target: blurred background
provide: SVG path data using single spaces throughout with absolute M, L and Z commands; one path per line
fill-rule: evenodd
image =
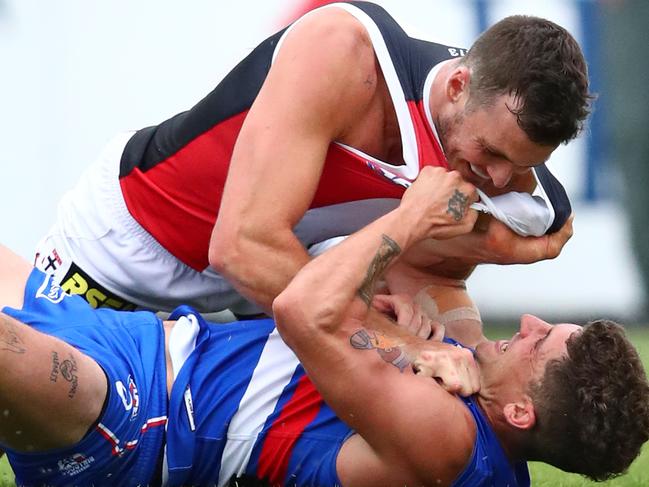
M 63 0 L 55 3 L 32 0 L 0 0 L 0 56 L 3 74 L 0 80 L 0 222 L 0 241 L 30 260 L 36 243 L 54 220 L 57 202 L 115 133 L 158 123 L 180 111 L 188 109 L 210 91 L 227 72 L 258 43 L 301 12 L 321 2 L 298 0 L 252 0 L 245 2 L 146 0 L 131 1 Z M 649 77 L 646 56 L 649 1 L 640 0 L 379 0 L 414 36 L 467 48 L 481 31 L 504 16 L 515 13 L 540 15 L 563 25 L 580 41 L 589 62 L 592 90 L 600 95 L 590 122 L 581 139 L 557 150 L 549 165 L 569 191 L 576 215 L 574 236 L 558 259 L 529 266 L 482 266 L 470 280 L 469 287 L 487 321 L 515 320 L 523 312 L 535 312 L 548 319 L 580 320 L 603 315 L 628 321 L 643 321 L 647 302 L 642 268 L 649 269 L 647 222 L 649 170 L 648 96 L 643 85 Z

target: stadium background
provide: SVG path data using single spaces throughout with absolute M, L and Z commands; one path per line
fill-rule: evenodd
M 0 158 L 0 213 L 2 224 L 0 240 L 29 259 L 35 244 L 54 219 L 58 199 L 70 188 L 114 133 L 156 123 L 193 105 L 214 87 L 220 78 L 260 41 L 313 2 L 302 0 L 252 0 L 245 2 L 146 0 L 131 1 L 65 0 L 47 3 L 36 0 L 0 0 L 0 56 L 4 73 L 0 79 Z M 547 318 L 580 319 L 603 315 L 634 321 L 642 319 L 643 294 L 629 243 L 628 218 L 621 206 L 622 186 L 608 134 L 607 96 L 602 85 L 606 60 L 602 58 L 601 11 L 595 0 L 377 0 L 419 37 L 468 47 L 479 32 L 498 19 L 513 13 L 541 15 L 566 26 L 582 44 L 589 62 L 593 88 L 600 96 L 596 111 L 583 138 L 557 151 L 549 164 L 567 187 L 576 211 L 575 235 L 558 260 L 527 266 L 484 266 L 471 278 L 470 289 L 488 322 L 505 321 L 513 323 L 521 312 L 535 312 Z M 568 478 L 546 467 L 533 466 L 535 486 L 590 485 L 575 477 Z M 649 485 L 649 455 L 645 453 L 630 475 L 610 485 Z M 649 359 L 649 334 L 639 328 L 631 333 L 647 363 Z M 11 485 L 9 469 L 0 465 L 0 485 Z M 506 336 L 510 330 L 494 329 L 493 333 Z

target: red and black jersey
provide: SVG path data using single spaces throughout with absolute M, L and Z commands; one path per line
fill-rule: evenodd
M 208 250 L 211 233 L 217 217 L 221 198 L 235 142 L 248 111 L 258 94 L 289 26 L 262 42 L 225 77 L 214 90 L 190 110 L 179 114 L 156 126 L 145 128 L 135 133 L 126 146 L 120 162 L 120 185 L 129 212 L 161 245 L 185 264 L 198 271 L 208 268 Z M 320 182 L 309 211 L 295 229 L 296 234 L 306 246 L 331 237 L 352 233 L 396 206 L 407 185 L 416 178 L 421 168 L 426 165 L 447 167 L 428 109 L 428 97 L 436 66 L 443 61 L 463 55 L 463 49 L 411 38 L 381 6 L 365 2 L 327 4 L 324 8 L 342 8 L 356 17 L 367 30 L 387 84 L 398 120 L 405 164 L 380 161 L 354 148 L 335 142 L 330 145 Z

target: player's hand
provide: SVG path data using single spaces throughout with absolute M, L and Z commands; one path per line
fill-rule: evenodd
M 418 375 L 435 378 L 445 390 L 451 393 L 467 396 L 477 393 L 480 389 L 480 381 L 478 369 L 473 356 L 470 350 L 445 343 L 429 342 L 427 348 L 420 351 L 413 361 L 413 367 Z
M 503 223 L 493 218 L 489 218 L 484 231 L 476 230 L 476 237 L 485 249 L 481 261 L 499 264 L 526 264 L 556 258 L 573 234 L 573 222 L 574 216 L 571 216 L 559 231 L 553 234 L 536 237 L 524 237 L 515 233 Z
M 413 335 L 425 339 L 431 339 L 441 341 L 444 335 L 444 327 L 439 323 L 432 320 L 424 311 L 421 306 L 412 299 L 409 295 L 403 294 L 393 294 L 391 295 L 382 294 L 374 296 L 372 303 L 373 307 L 385 314 L 393 318 L 401 328 L 405 329 Z
M 477 201 L 478 197 L 474 186 L 463 180 L 458 171 L 447 171 L 443 169 L 428 166 L 423 168 L 415 181 L 404 194 L 399 209 L 404 216 L 404 221 L 411 222 L 413 230 L 418 238 L 448 239 L 471 231 L 477 219 L 477 212 L 469 207 L 473 202 Z
M 437 272 L 441 275 L 449 275 L 444 269 L 463 268 L 470 268 L 478 264 L 489 263 L 505 265 L 510 264 L 527 264 L 556 258 L 573 234 L 573 216 L 571 216 L 561 229 L 553 234 L 536 237 L 524 237 L 515 233 L 504 224 L 490 216 L 480 217 L 485 220 L 483 224 L 479 221 L 474 230 L 470 233 L 446 240 L 426 240 L 419 243 L 416 249 L 411 252 L 413 264 L 428 268 L 432 272 Z M 453 275 L 450 277 L 466 277 Z

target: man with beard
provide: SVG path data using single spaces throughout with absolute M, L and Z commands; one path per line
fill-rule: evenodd
M 273 303 L 277 329 L 272 319 L 211 325 L 190 307 L 179 307 L 165 324 L 152 313 L 93 309 L 79 297 L 66 295 L 52 279 L 0 246 L 0 366 L 3 371 L 0 381 L 0 444 L 5 447 L 19 485 L 156 485 L 162 475 L 164 485 L 223 485 L 241 476 L 272 485 L 309 486 L 418 485 L 529 486 L 525 460 L 536 459 L 600 480 L 625 471 L 649 436 L 649 386 L 637 353 L 618 325 L 602 320 L 582 327 L 572 324 L 551 325 L 526 314 L 511 341 L 474 340 L 475 353 L 454 344 L 427 341 L 403 334 L 390 322 L 387 328 L 367 313 L 376 282 L 388 267 L 421 238 L 448 238 L 471 230 L 477 214 L 466 205 L 449 212 L 449 201 L 459 194 L 470 200 L 471 186 L 454 173 L 425 168 L 396 208 L 305 266 Z M 456 287 L 446 299 L 460 305 L 467 298 Z M 444 309 L 441 297 L 436 288 L 424 291 Z
M 452 248 L 457 267 L 436 271 L 467 275 L 476 263 L 527 263 L 557 256 L 571 234 L 570 206 L 562 187 L 543 165 L 557 146 L 577 136 L 587 115 L 589 102 L 587 69 L 579 45 L 565 29 L 545 19 L 519 16 L 506 18 L 485 32 L 469 50 L 411 38 L 381 7 L 364 1 L 329 5 L 313 11 L 258 45 L 210 94 L 191 109 L 160 124 L 117 137 L 60 204 L 57 223 L 39 245 L 35 260 L 37 267 L 52 274 L 68 293 L 80 294 L 93 305 L 127 309 L 138 307 L 167 310 L 185 302 L 204 312 L 229 308 L 240 316 L 269 311 L 272 301 L 308 259 L 307 247 L 328 238 L 349 234 L 396 207 L 405 189 L 427 165 L 457 171 L 480 190 L 479 207 L 499 218 L 478 232 L 445 245 L 431 245 L 431 252 L 442 260 Z

